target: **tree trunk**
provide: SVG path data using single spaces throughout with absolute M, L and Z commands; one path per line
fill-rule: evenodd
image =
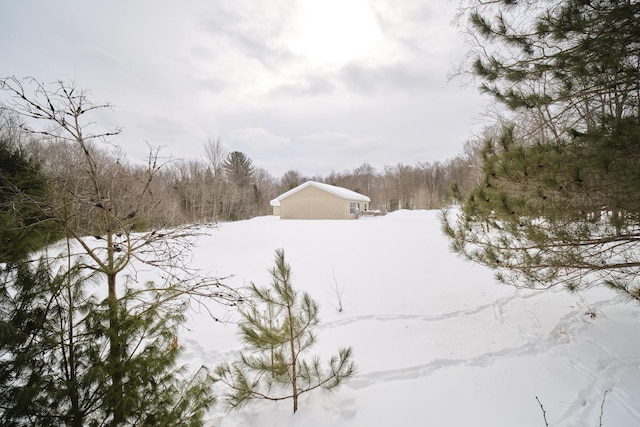
M 289 324 L 290 336 L 289 343 L 290 341 L 291 361 L 291 379 L 292 389 L 293 411 L 295 413 L 298 407 L 298 400 L 297 377 L 297 360 L 296 353 L 294 332 L 293 327 L 293 316 L 291 310 L 291 306 L 289 305 L 287 306 L 288 314 L 288 320 Z
M 68 386 L 69 396 L 71 403 L 71 426 L 76 427 L 82 427 L 84 423 L 83 412 L 80 408 L 77 376 L 76 367 L 75 341 L 74 320 L 74 316 L 75 310 L 73 292 L 73 284 L 70 274 L 67 279 L 67 297 L 69 302 L 68 315 L 67 319 L 68 323 L 68 364 L 69 368 L 68 375 Z M 71 259 L 69 255 L 67 259 L 68 263 L 66 271 L 71 272 Z M 67 253 L 71 254 L 70 241 L 69 236 L 67 239 Z
M 109 361 L 111 376 L 111 394 L 113 409 L 113 415 L 112 426 L 119 426 L 124 420 L 124 393 L 122 379 L 122 348 L 120 336 L 120 331 L 116 282 L 117 275 L 115 271 L 114 262 L 115 251 L 112 232 L 107 232 L 107 241 L 108 271 L 105 272 L 107 277 L 108 287 L 109 332 Z
M 112 385 L 111 383 L 111 393 L 113 401 L 113 420 L 112 425 L 117 426 L 124 420 L 124 406 L 122 376 L 121 346 L 119 332 L 119 325 L 118 306 L 116 292 L 116 279 L 115 274 L 108 274 L 108 280 L 109 294 L 108 298 L 109 314 L 109 345 L 110 343 L 109 355 Z

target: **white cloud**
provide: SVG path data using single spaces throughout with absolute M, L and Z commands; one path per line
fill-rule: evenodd
M 283 137 L 275 135 L 264 129 L 260 128 L 246 128 L 233 130 L 227 134 L 227 145 L 239 148 L 232 148 L 232 151 L 246 151 L 250 153 L 255 153 L 259 154 L 276 150 L 285 152 L 291 148 L 291 140 L 287 137 Z
M 141 0 L 133 3 L 122 0 L 100 3 L 71 0 L 36 0 L 5 4 L 0 20 L 1 75 L 33 76 L 46 81 L 72 79 L 92 93 L 96 101 L 109 101 L 115 105 L 116 123 L 125 129 L 116 142 L 138 160 L 147 149 L 145 142 L 162 146 L 173 157 L 201 156 L 206 139 L 221 137 L 226 146 L 242 151 L 275 176 L 293 168 L 310 175 L 355 167 L 366 161 L 377 164 L 391 164 L 441 160 L 460 152 L 464 141 L 471 136 L 472 117 L 480 110 L 479 98 L 473 87 L 463 90 L 445 81 L 450 65 L 462 60 L 463 44 L 449 23 L 453 17 L 453 5 L 447 2 L 355 0 L 347 6 L 342 1 L 274 0 L 270 2 L 199 0 L 186 4 L 167 1 Z
M 338 67 L 354 60 L 359 60 L 369 55 L 379 42 L 381 38 L 381 33 L 373 12 L 367 0 L 353 0 L 346 2 L 339 0 L 324 0 L 320 2 L 313 0 L 301 0 L 299 11 L 292 33 L 288 35 L 286 43 L 294 53 L 304 56 L 310 63 L 328 69 Z

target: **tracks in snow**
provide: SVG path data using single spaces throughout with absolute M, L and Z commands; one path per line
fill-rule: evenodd
M 602 342 L 597 342 L 587 334 L 593 322 L 607 321 L 603 314 L 593 320 L 584 314 L 589 311 L 601 312 L 609 306 L 623 302 L 618 296 L 589 305 L 581 298 L 564 300 L 570 308 L 550 322 L 543 312 L 536 313 L 536 304 L 545 304 L 536 300 L 548 294 L 515 290 L 514 294 L 476 307 L 437 314 L 373 314 L 348 317 L 323 323 L 319 327 L 319 331 L 328 331 L 364 323 L 402 323 L 399 321 L 426 322 L 438 328 L 440 334 L 446 334 L 448 322 L 468 319 L 483 313 L 491 313 L 495 321 L 494 326 L 515 334 L 521 340 L 519 345 L 498 344 L 498 348 L 476 354 L 470 357 L 432 357 L 428 353 L 424 355 L 425 362 L 400 368 L 392 366 L 387 369 L 376 369 L 363 372 L 347 384 L 355 389 L 365 388 L 381 381 L 403 381 L 424 378 L 451 367 L 484 367 L 496 364 L 502 359 L 528 356 L 549 355 L 585 379 L 589 385 L 579 392 L 581 400 L 593 400 L 588 390 L 594 390 L 601 398 L 603 388 L 612 388 L 602 379 L 615 371 L 640 366 L 640 356 L 627 359 L 615 349 Z M 572 351 L 566 347 L 574 344 L 590 347 L 603 356 L 598 363 L 606 364 L 607 369 L 595 372 L 592 363 L 583 363 L 572 357 Z M 422 338 L 416 334 L 416 339 Z

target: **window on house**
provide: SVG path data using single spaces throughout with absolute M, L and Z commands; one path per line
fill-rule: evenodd
M 350 202 L 350 214 L 355 214 L 356 212 L 357 206 L 355 202 Z

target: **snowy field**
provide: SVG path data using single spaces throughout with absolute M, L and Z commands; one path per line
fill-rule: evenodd
M 316 392 L 302 396 L 298 412 L 292 415 L 290 402 L 259 401 L 239 411 L 228 412 L 221 403 L 211 411 L 208 425 L 222 427 L 250 426 L 345 427 L 442 426 L 545 427 L 543 412 L 535 397 L 542 402 L 549 426 L 612 427 L 640 426 L 640 308 L 604 287 L 573 295 L 562 290 L 530 291 L 497 284 L 489 269 L 464 261 L 450 252 L 446 238 L 441 234 L 437 211 L 399 211 L 383 217 L 363 218 L 356 221 L 304 220 L 281 220 L 276 217 L 261 217 L 246 221 L 222 224 L 208 236 L 199 238 L 192 264 L 219 276 L 235 275 L 226 282 L 239 287 L 252 281 L 264 287 L 270 283 L 268 271 L 273 265 L 276 248 L 283 248 L 293 273 L 293 288 L 308 292 L 320 305 L 321 324 L 317 330 L 318 342 L 309 352 L 326 360 L 341 347 L 352 346 L 359 373 L 334 393 Z M 180 337 L 186 364 L 214 366 L 220 362 L 232 359 L 241 346 L 234 323 L 215 323 L 205 312 L 192 314 Z M 342 290 L 343 312 L 338 312 L 336 290 Z M 587 312 L 597 313 L 593 319 Z

